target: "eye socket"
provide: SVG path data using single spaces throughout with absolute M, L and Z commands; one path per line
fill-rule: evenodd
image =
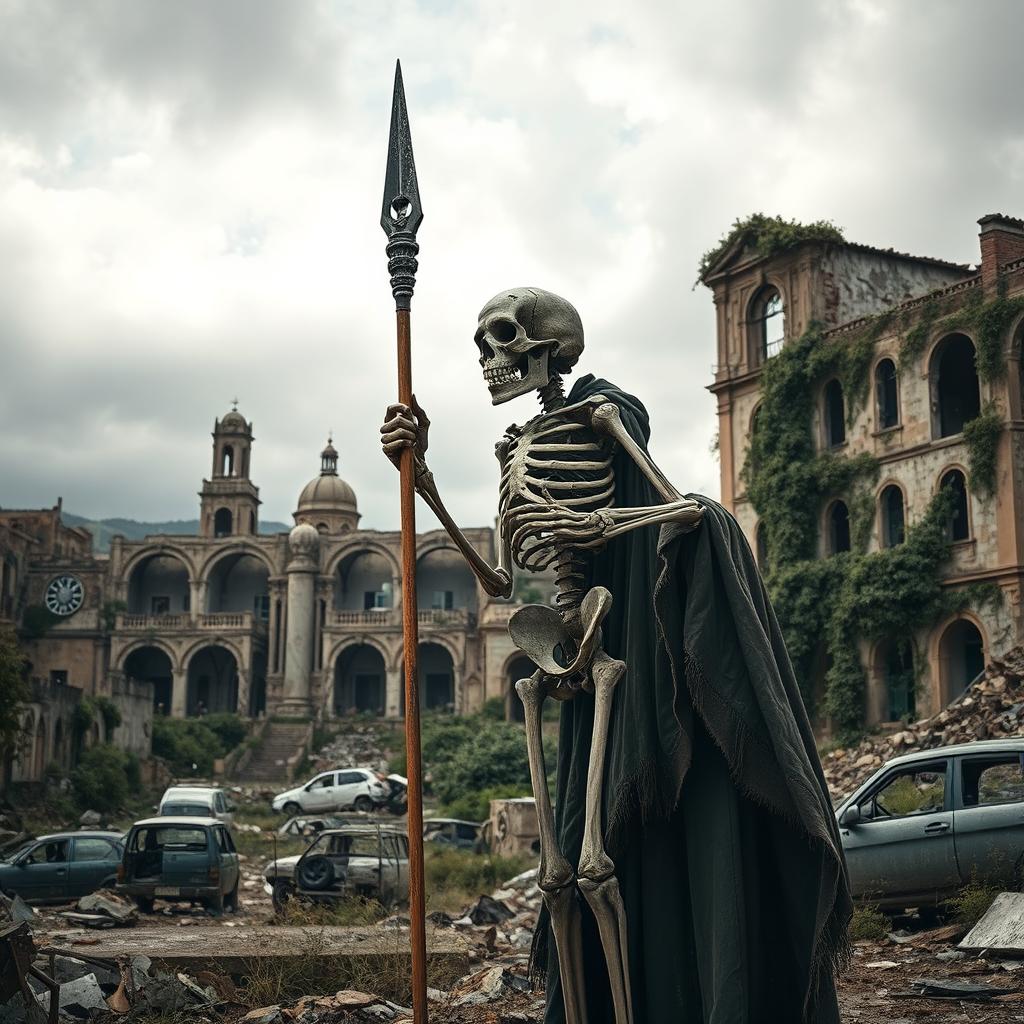
M 518 332 L 517 327 L 513 322 L 506 320 L 498 320 L 491 323 L 488 328 L 488 332 L 497 341 L 504 344 L 512 342 L 517 336 Z

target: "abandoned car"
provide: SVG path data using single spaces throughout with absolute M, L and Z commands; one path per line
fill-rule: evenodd
M 375 771 L 365 768 L 327 771 L 321 773 L 305 784 L 279 794 L 272 799 L 272 810 L 292 816 L 310 812 L 327 812 L 353 808 L 359 811 L 371 811 L 385 803 L 391 794 L 391 789 Z
M 407 835 L 403 831 L 385 826 L 366 824 L 321 831 L 303 854 L 276 859 L 264 868 L 265 890 L 272 896 L 275 908 L 279 910 L 294 895 L 314 901 L 326 901 L 354 896 L 377 899 L 386 906 L 407 899 L 409 875 Z
M 0 865 L 0 890 L 11 896 L 17 895 L 29 902 L 66 902 L 113 885 L 122 858 L 124 837 L 121 833 L 105 831 L 79 831 L 46 835 L 27 842 L 7 855 Z
M 886 909 L 917 907 L 930 911 L 974 879 L 1016 889 L 1024 879 L 1024 737 L 1014 739 L 983 741 L 918 752 L 890 760 L 836 808 L 854 897 Z
M 432 818 L 424 820 L 424 841 L 457 848 L 473 850 L 477 848 L 480 838 L 481 824 L 474 822 L 449 818 Z
M 122 864 L 118 871 L 117 891 L 133 899 L 144 913 L 152 912 L 154 900 L 201 902 L 209 910 L 218 913 L 226 908 L 236 910 L 239 905 L 239 858 L 229 831 L 223 823 L 212 817 L 173 817 L 161 816 L 136 822 L 128 833 Z
M 218 787 L 195 785 L 179 785 L 169 787 L 162 796 L 157 813 L 162 816 L 183 816 L 216 818 L 229 826 L 233 823 L 234 806 L 231 802 L 226 791 Z

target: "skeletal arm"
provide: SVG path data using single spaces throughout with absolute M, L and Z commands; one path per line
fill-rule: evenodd
M 414 451 L 415 485 L 417 492 L 434 513 L 463 556 L 484 590 L 492 597 L 510 597 L 513 589 L 512 575 L 507 566 L 507 542 L 498 534 L 499 564 L 493 568 L 480 554 L 457 525 L 442 502 L 432 474 L 424 461 L 430 420 L 413 398 L 413 409 L 401 404 L 388 406 L 384 423 L 381 428 L 383 451 L 396 466 L 403 448 L 412 447 Z

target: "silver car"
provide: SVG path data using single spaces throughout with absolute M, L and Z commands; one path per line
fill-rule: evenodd
M 976 742 L 908 754 L 889 761 L 836 809 L 854 897 L 887 909 L 934 907 L 974 879 L 1016 889 L 1024 879 L 1024 736 L 1013 739 Z

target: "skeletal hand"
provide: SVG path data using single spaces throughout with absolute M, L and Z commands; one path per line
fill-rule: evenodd
M 412 446 L 417 461 L 425 467 L 424 455 L 428 447 L 428 431 L 431 422 L 413 395 L 411 408 L 399 402 L 388 406 L 383 424 L 380 429 L 383 451 L 396 467 L 400 465 L 401 451 Z

